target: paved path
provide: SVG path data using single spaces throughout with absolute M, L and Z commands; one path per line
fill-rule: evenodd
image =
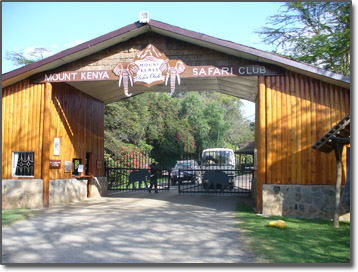
M 26 221 L 19 222 L 2 229 L 2 263 L 154 263 L 251 263 L 255 261 L 244 245 L 237 230 L 237 221 L 234 210 L 239 200 L 239 197 L 199 196 L 178 195 L 175 186 L 170 192 L 157 194 L 139 193 L 133 193 L 118 194 L 98 199 L 91 199 L 61 207 L 55 207 L 47 209 L 44 214 Z

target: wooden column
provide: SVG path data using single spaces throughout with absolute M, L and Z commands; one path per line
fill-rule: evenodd
M 255 139 L 257 151 L 257 200 L 256 207 L 258 213 L 262 213 L 262 186 L 266 181 L 266 94 L 265 77 L 259 75 L 258 80 L 258 92 L 256 102 L 257 111 L 256 120 L 257 124 L 255 134 Z
M 44 111 L 43 126 L 43 130 L 42 163 L 42 169 L 43 191 L 43 207 L 49 207 L 49 189 L 50 157 L 50 149 L 51 143 L 50 132 L 51 112 L 50 108 L 52 97 L 52 86 L 50 83 L 46 83 L 45 87 L 44 96 Z
M 334 139 L 333 142 L 336 159 L 336 190 L 335 201 L 334 222 L 334 226 L 335 228 L 339 228 L 339 209 L 341 193 L 342 175 L 342 154 L 344 145 L 349 143 L 351 141 L 348 139 L 342 138 L 344 139 Z

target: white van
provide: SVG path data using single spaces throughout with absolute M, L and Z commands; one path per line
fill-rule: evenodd
M 209 148 L 211 149 L 207 149 L 203 150 L 202 154 L 201 169 L 202 171 L 209 170 L 221 170 L 226 173 L 232 181 L 235 176 L 235 159 L 234 152 L 232 149 L 224 148 Z

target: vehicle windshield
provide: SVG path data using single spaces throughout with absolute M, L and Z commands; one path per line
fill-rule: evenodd
M 178 163 L 176 164 L 174 169 L 189 169 L 194 168 L 194 164 L 192 163 L 186 162 L 188 163 Z
M 202 158 L 202 164 L 205 165 L 210 165 L 210 166 L 214 165 L 219 166 L 230 165 L 234 165 L 233 154 L 232 152 L 228 151 L 205 151 Z

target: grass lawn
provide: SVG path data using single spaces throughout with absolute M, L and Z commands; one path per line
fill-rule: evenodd
M 9 210 L 2 210 L 2 227 L 6 226 L 13 223 L 17 221 L 24 220 L 37 215 L 41 214 L 41 212 L 36 210 L 26 209 L 13 209 Z
M 259 262 L 268 263 L 350 263 L 350 222 L 340 222 L 340 228 L 337 229 L 333 227 L 333 222 L 326 220 L 313 220 L 301 219 L 277 216 L 271 216 L 267 218 L 259 216 L 252 211 L 251 207 L 244 204 L 240 204 L 237 209 L 237 217 L 239 221 L 239 230 L 247 238 L 248 245 L 258 258 Z M 269 222 L 274 220 L 284 220 L 287 224 L 287 228 L 283 229 L 273 228 L 268 226 Z

